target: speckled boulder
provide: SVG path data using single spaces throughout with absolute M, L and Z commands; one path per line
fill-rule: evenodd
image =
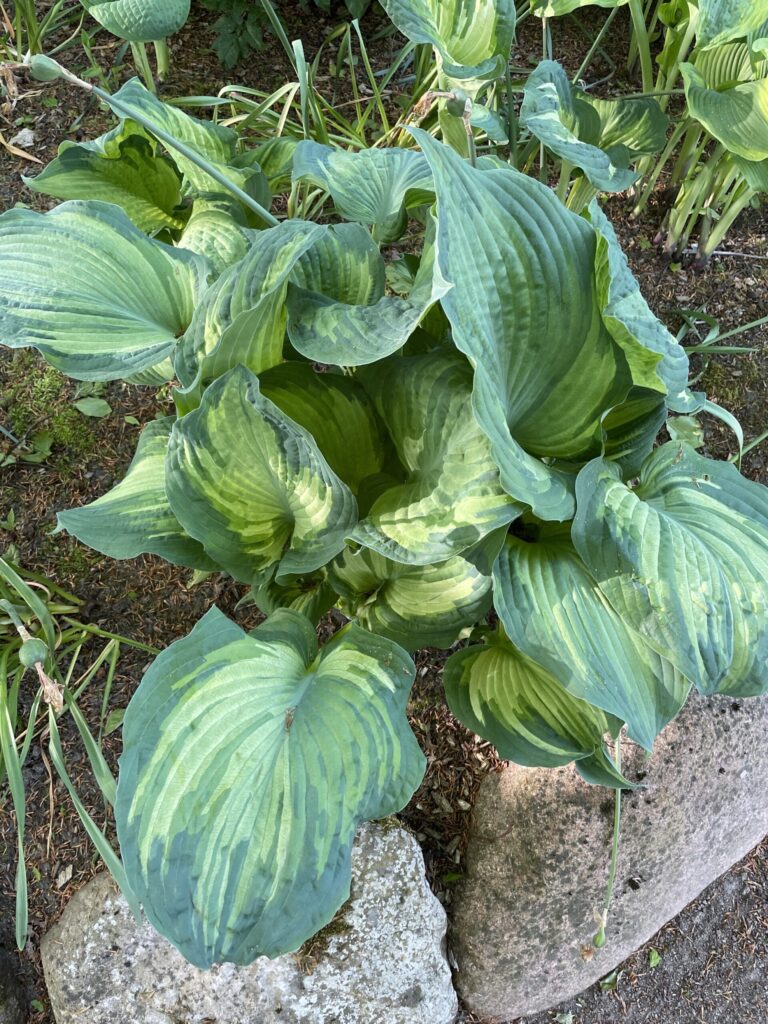
M 46 935 L 42 947 L 44 971 L 57 1024 L 255 1024 L 453 1024 L 458 1009 L 445 952 L 446 915 L 426 883 L 421 852 L 415 840 L 401 828 L 370 824 L 362 827 L 355 843 L 351 899 L 333 928 L 301 957 L 287 955 L 271 961 L 263 957 L 248 968 L 221 965 L 206 973 L 193 967 L 147 924 L 137 925 L 108 875 L 100 875 L 73 898 L 58 925 Z
M 606 888 L 612 831 L 613 797 L 609 791 L 583 783 L 572 767 L 550 770 L 511 767 L 484 782 L 473 813 L 473 833 L 467 855 L 467 877 L 455 900 L 450 944 L 457 964 L 456 983 L 470 1010 L 507 1021 L 543 1010 L 579 993 L 617 966 L 713 881 L 760 842 L 768 830 L 768 698 L 742 700 L 693 696 L 680 716 L 662 733 L 650 758 L 635 745 L 625 744 L 625 768 L 628 778 L 642 781 L 645 788 L 624 797 L 618 879 L 604 949 L 593 951 L 594 912 L 602 907 Z
M 24 1006 L 24 1002 L 20 984 L 17 977 L 12 959 L 4 954 L 0 953 L 0 1024 L 25 1024 L 27 1016 Z

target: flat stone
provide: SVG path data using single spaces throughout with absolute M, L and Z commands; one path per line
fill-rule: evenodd
M 107 873 L 98 876 L 71 899 L 60 921 L 42 940 L 43 965 L 56 1024 L 285 1024 L 453 1024 L 458 1009 L 445 952 L 446 914 L 426 883 L 422 853 L 416 841 L 402 828 L 370 823 L 359 830 L 354 849 L 351 898 L 327 934 L 303 949 L 303 954 L 260 959 L 247 968 L 226 964 L 204 972 L 193 967 L 145 922 L 137 924 Z
M 606 947 L 595 951 L 591 941 L 605 896 L 612 838 L 613 796 L 609 790 L 584 784 L 572 766 L 553 770 L 510 767 L 483 782 L 474 810 L 465 881 L 455 896 L 450 944 L 457 966 L 456 983 L 469 1010 L 505 1021 L 542 1011 L 579 993 L 619 965 L 716 879 L 758 844 L 768 831 L 768 698 L 702 697 L 695 693 L 677 719 L 664 730 L 651 757 L 633 744 L 623 743 L 623 761 L 626 777 L 642 781 L 644 788 L 623 797 L 621 841 L 615 897 L 609 915 Z
M 24 1005 L 23 992 L 14 967 L 13 960 L 7 955 L 0 953 L 0 1024 L 25 1024 L 27 1014 Z

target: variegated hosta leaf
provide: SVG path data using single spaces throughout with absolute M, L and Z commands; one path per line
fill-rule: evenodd
M 596 266 L 597 291 L 604 323 L 613 338 L 623 351 L 629 365 L 635 385 L 664 392 L 669 406 L 674 409 L 687 407 L 689 399 L 687 388 L 689 368 L 687 353 L 652 312 L 642 294 L 610 222 L 601 209 L 597 201 L 593 200 L 588 207 L 588 218 L 598 235 Z
M 185 221 L 177 209 L 181 200 L 179 176 L 173 164 L 164 156 L 157 153 L 155 144 L 139 129 L 129 123 L 103 137 L 94 144 L 63 143 L 56 158 L 48 164 L 40 174 L 33 178 L 24 177 L 25 184 L 34 191 L 61 199 L 87 199 L 113 203 L 121 207 L 139 229 L 151 235 L 163 228 L 180 229 Z
M 360 384 L 350 377 L 330 372 L 318 373 L 307 363 L 285 362 L 260 375 L 260 387 L 262 394 L 311 435 L 331 468 L 356 495 L 362 482 L 368 477 L 383 472 L 391 449 L 391 444 L 370 399 Z
M 329 582 L 327 571 L 323 568 L 313 573 L 286 577 L 281 583 L 277 583 L 272 575 L 266 574 L 264 578 L 254 583 L 251 593 L 253 602 L 264 614 L 269 615 L 281 609 L 290 609 L 306 616 L 313 624 L 317 624 L 322 616 L 337 603 L 338 595 Z
M 731 40 L 741 38 L 758 29 L 768 20 L 768 0 L 698 0 L 699 11 L 696 32 L 698 46 L 702 49 L 718 46 Z
M 756 77 L 749 45 L 745 42 L 735 42 L 721 45 L 716 48 L 702 51 L 697 50 L 691 60 L 696 70 L 702 77 L 707 88 L 720 91 L 740 83 L 753 81 Z
M 768 157 L 768 78 L 736 85 L 721 91 L 708 88 L 702 76 L 692 64 L 682 64 L 681 69 L 689 111 L 730 153 L 751 161 L 760 161 Z
M 573 696 L 584 700 L 626 723 L 630 737 L 650 751 L 657 733 L 677 714 L 689 691 L 690 683 L 664 659 L 654 652 L 614 609 L 574 549 L 566 527 L 540 527 L 539 537 L 530 541 L 510 535 L 494 569 L 494 602 L 509 639 L 526 655 L 550 672 Z
M 311 623 L 297 612 L 279 611 L 249 636 L 214 607 L 188 636 L 170 646 L 151 666 L 126 712 L 116 807 L 118 835 L 127 875 L 152 924 L 201 969 L 225 960 L 246 965 L 260 955 L 275 956 L 293 950 L 329 921 L 349 895 L 351 847 L 359 822 L 395 813 L 406 804 L 424 776 L 425 760 L 407 723 L 405 706 L 415 672 L 411 659 L 397 646 L 350 624 L 319 652 Z
M 429 44 L 437 50 L 445 74 L 451 79 L 493 79 L 503 77 L 515 35 L 516 11 L 514 0 L 382 0 L 382 5 L 400 32 L 413 42 Z
M 343 280 L 344 270 L 347 265 L 366 271 L 362 245 L 345 244 L 352 229 L 361 232 L 365 230 L 358 225 L 342 225 L 329 229 L 329 240 L 339 238 L 338 253 L 331 249 L 328 272 L 321 275 L 303 274 L 303 280 L 299 281 L 299 274 L 306 263 L 322 246 L 315 244 L 291 278 L 304 286 L 291 285 L 288 294 L 288 330 L 290 341 L 296 350 L 312 361 L 348 367 L 366 365 L 386 358 L 404 347 L 421 322 L 426 319 L 448 287 L 437 268 L 433 221 L 429 219 L 423 252 L 412 290 L 405 297 L 384 295 L 384 266 L 368 274 L 368 280 L 376 280 L 377 287 L 367 296 L 346 288 Z
M 582 141 L 579 135 L 573 88 L 562 66 L 554 61 L 545 60 L 531 73 L 525 85 L 523 101 L 520 112 L 520 124 L 527 129 L 556 155 L 582 170 L 596 189 L 611 192 L 624 191 L 638 179 L 638 174 L 627 167 L 627 152 L 622 166 L 614 162 L 615 156 L 600 145 Z
M 178 242 L 178 246 L 203 255 L 208 261 L 217 277 L 227 269 L 242 260 L 254 242 L 256 233 L 247 227 L 239 205 L 233 198 L 222 195 L 210 196 L 194 200 L 191 215 Z
M 623 5 L 628 0 L 532 0 L 533 11 L 540 17 L 558 17 L 572 12 L 578 9 L 589 6 L 597 6 L 603 8 L 613 8 Z
M 587 139 L 609 154 L 614 147 L 624 147 L 634 157 L 658 153 L 665 145 L 669 120 L 656 99 L 651 97 L 634 99 L 619 98 L 602 99 L 580 91 L 577 95 L 580 103 L 588 105 L 598 114 L 600 124 L 598 140 Z
M 58 514 L 58 530 L 65 530 L 84 544 L 112 558 L 127 559 L 146 553 L 158 555 L 176 564 L 207 571 L 215 570 L 216 566 L 205 554 L 202 546 L 185 532 L 171 510 L 165 489 L 165 460 L 174 417 L 166 417 L 150 422 L 143 430 L 133 459 L 123 480 L 110 491 L 90 504 Z
M 600 446 L 602 414 L 623 400 L 632 382 L 626 361 L 602 322 L 595 281 L 596 233 L 583 219 L 567 210 L 550 189 L 514 170 L 477 170 L 421 130 L 413 129 L 434 171 L 438 201 L 438 262 L 444 278 L 453 286 L 440 301 L 452 324 L 455 343 L 475 367 L 474 414 L 490 440 L 504 488 L 519 501 L 530 504 L 540 518 L 569 519 L 574 511 L 572 483 L 535 455 L 578 461 Z
M 503 491 L 487 440 L 472 413 L 472 373 L 465 361 L 456 353 L 438 352 L 423 356 L 396 357 L 361 372 L 360 376 L 391 436 L 397 455 L 407 474 L 403 483 L 393 481 L 374 501 L 366 517 L 352 531 L 349 538 L 398 562 L 421 566 L 444 561 L 474 545 L 485 536 L 515 519 L 522 509 Z
M 276 582 L 283 583 L 283 577 L 308 573 L 320 568 L 343 549 L 345 535 L 357 521 L 356 501 L 347 487 L 331 470 L 311 436 L 260 393 L 258 379 L 244 367 L 235 368 L 207 389 L 199 408 L 176 422 L 171 437 L 166 468 L 166 488 L 173 512 L 190 535 L 202 543 L 208 555 L 237 579 L 251 583 L 264 573 L 276 568 Z
M 132 78 L 113 95 L 121 105 L 135 111 L 164 131 L 222 169 L 234 159 L 237 136 L 232 130 L 209 121 L 200 120 L 190 116 L 180 108 L 164 103 L 155 95 L 145 88 L 137 78 Z M 173 160 L 191 187 L 199 193 L 221 192 L 221 185 L 189 159 L 182 156 L 175 149 L 170 152 Z M 118 110 L 118 116 L 124 116 L 124 110 Z
M 372 226 L 376 239 L 382 243 L 392 242 L 401 236 L 407 224 L 406 206 L 432 201 L 433 190 L 431 174 L 424 158 L 417 152 L 400 148 L 384 149 L 368 149 L 354 153 L 306 140 L 297 145 L 293 158 L 293 181 L 307 181 L 327 191 L 332 196 L 340 217 Z
M 573 530 L 574 542 L 612 606 L 651 646 L 681 670 L 705 693 L 724 692 L 745 696 L 768 692 L 768 493 L 764 487 L 743 478 L 731 463 L 707 460 L 685 444 L 671 442 L 656 450 L 646 461 L 636 490 L 624 485 L 612 466 L 597 459 L 581 472 L 577 485 L 578 511 Z
M 200 293 L 206 286 L 209 272 L 207 263 L 196 255 L 161 244 L 143 235 L 119 208 L 107 203 L 71 201 L 44 215 L 17 207 L 0 216 L 0 339 L 11 348 L 35 346 L 51 364 L 75 379 L 104 380 L 124 378 L 153 366 L 172 354 L 178 338 L 189 324 Z
M 667 420 L 667 407 L 663 396 L 656 392 L 642 388 L 633 388 L 624 403 L 611 410 L 603 420 L 604 444 L 603 457 L 619 465 L 625 478 L 636 476 L 640 471 L 643 462 L 653 449 L 655 440 Z
M 119 38 L 137 43 L 161 40 L 179 31 L 187 21 L 190 11 L 190 0 L 81 0 L 82 4 L 94 19 L 111 33 Z
M 628 785 L 613 765 L 605 749 L 604 738 L 610 732 L 616 733 L 622 724 L 586 702 L 574 697 L 544 669 L 519 651 L 502 634 L 491 637 L 485 645 L 468 647 L 452 655 L 444 667 L 444 680 L 448 704 L 455 715 L 465 726 L 494 745 L 501 757 L 529 767 L 557 767 L 574 761 L 589 781 L 622 788 Z
M 343 599 L 340 608 L 367 629 L 391 640 L 410 650 L 426 647 L 449 648 L 457 639 L 461 630 L 482 620 L 491 607 L 491 579 L 462 557 L 456 556 L 436 565 L 408 565 L 394 562 L 371 550 L 362 548 L 355 552 L 346 550 L 329 568 L 331 584 Z
M 218 378 L 234 366 L 242 365 L 258 373 L 282 362 L 287 317 L 285 302 L 289 278 L 297 262 L 329 229 L 306 221 L 290 220 L 257 233 L 250 249 L 242 260 L 228 269 L 207 291 L 195 311 L 190 327 L 180 342 L 175 360 L 176 372 L 184 388 L 175 393 L 178 410 L 185 412 L 197 407 L 206 384 Z

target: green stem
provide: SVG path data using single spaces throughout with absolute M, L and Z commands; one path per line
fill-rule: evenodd
M 156 58 L 158 80 L 162 82 L 166 79 L 169 73 L 171 60 L 170 51 L 166 40 L 162 39 L 154 42 L 154 46 Z
M 131 49 L 136 67 L 144 80 L 147 87 L 152 93 L 156 93 L 156 87 L 154 78 L 149 61 L 145 43 L 131 43 Z
M 712 254 L 718 247 L 739 215 L 750 203 L 755 194 L 753 190 L 746 188 L 744 192 L 738 199 L 732 200 L 726 212 L 724 212 L 707 239 L 706 244 L 700 251 L 697 260 L 698 265 L 704 265 Z M 721 336 L 725 338 L 733 336 L 734 331 Z M 766 322 L 765 319 L 756 323 Z M 746 326 L 755 326 L 754 323 Z
M 608 915 L 613 899 L 616 879 L 617 875 L 621 818 L 621 789 L 616 787 L 614 798 L 613 836 L 608 882 L 603 908 L 602 921 L 599 929 L 593 939 L 593 943 L 596 948 L 602 948 L 606 942 L 606 930 Z M 621 740 L 620 735 L 616 737 L 614 761 L 617 771 L 621 773 Z
M 691 16 L 675 61 L 669 71 L 664 77 L 663 84 L 661 80 L 662 75 L 660 71 L 657 87 L 660 93 L 663 87 L 665 95 L 660 101 L 661 108 L 665 111 L 668 105 L 668 96 L 673 90 L 680 73 L 680 66 L 686 59 L 695 39 L 698 12 L 694 12 Z
M 79 78 L 57 62 L 50 60 L 47 65 L 56 64 L 63 78 L 97 97 L 115 112 L 122 117 L 134 120 L 169 148 L 178 152 L 193 163 L 235 196 L 270 226 L 278 226 L 278 219 L 197 152 L 159 126 L 135 107 L 125 104 L 104 90 Z
M 518 118 L 514 106 L 514 97 L 513 93 L 511 69 L 508 61 L 506 68 L 505 79 L 506 84 L 507 122 L 507 127 L 511 160 L 512 164 L 515 169 L 519 168 Z
M 645 208 L 664 168 L 671 157 L 678 143 L 686 128 L 686 121 L 681 121 L 673 132 L 663 152 L 656 163 L 652 171 L 645 180 L 642 192 L 634 208 L 632 216 L 637 217 Z
M 572 80 L 574 85 L 580 81 L 593 60 L 594 56 L 601 44 L 604 37 L 617 14 L 620 8 L 614 7 L 609 14 L 603 26 L 591 46 L 581 65 Z M 644 83 L 643 88 L 647 88 Z
M 634 33 L 637 43 L 641 65 L 642 87 L 644 91 L 652 91 L 654 84 L 654 77 L 649 40 L 647 32 L 642 0 L 628 0 Z

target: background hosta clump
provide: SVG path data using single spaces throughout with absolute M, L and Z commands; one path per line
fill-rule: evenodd
M 459 718 L 510 758 L 531 766 L 574 763 L 586 781 L 627 787 L 608 745 L 622 730 L 648 750 L 691 690 L 747 696 L 768 691 L 768 503 L 765 489 L 678 441 L 656 442 L 670 415 L 714 408 L 703 393 L 689 390 L 687 354 L 648 308 L 595 194 L 627 167 L 616 147 L 572 131 L 575 113 L 602 131 L 631 122 L 564 90 L 557 65 L 546 64 L 532 85 L 526 117 L 546 123 L 551 147 L 580 159 L 588 183 L 574 202 L 498 159 L 462 153 L 415 127 L 402 146 L 351 153 L 308 139 L 290 147 L 291 202 L 311 189 L 316 219 L 273 212 L 269 144 L 248 150 L 230 129 L 196 120 L 130 81 L 111 99 L 122 123 L 99 143 L 68 147 L 33 184 L 69 201 L 45 215 L 14 209 L 0 218 L 0 330 L 7 346 L 32 346 L 75 379 L 173 382 L 175 413 L 149 423 L 123 481 L 91 504 L 60 512 L 59 528 L 115 559 L 151 553 L 196 571 L 228 573 L 268 618 L 249 635 L 215 608 L 150 666 L 127 714 L 115 817 L 128 881 L 155 924 L 199 967 L 290 951 L 331 918 L 349 893 L 351 842 L 358 823 L 402 809 L 419 784 L 425 765 L 404 715 L 418 648 L 468 642 L 451 654 L 444 671 L 448 702 Z M 463 22 L 424 3 L 415 29 L 437 47 L 446 75 L 463 65 L 478 83 L 503 71 L 514 19 L 490 19 L 483 47 L 469 51 Z M 318 649 L 314 625 L 331 608 L 350 621 Z M 630 126 L 640 155 L 655 127 L 654 113 L 643 107 Z M 408 254 L 394 264 L 392 246 Z

